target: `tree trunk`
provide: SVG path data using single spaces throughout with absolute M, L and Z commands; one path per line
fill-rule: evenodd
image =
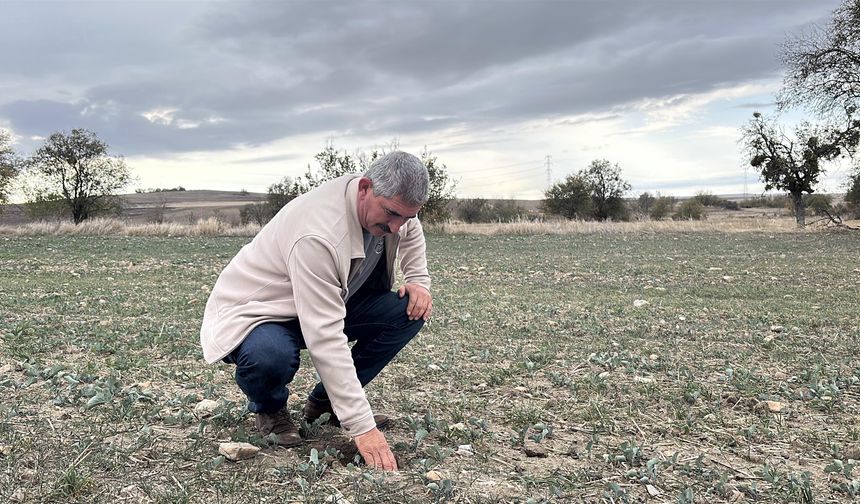
M 802 197 L 802 192 L 798 193 L 792 193 L 791 195 L 793 200 L 794 206 L 795 215 L 797 227 L 801 228 L 805 226 L 805 203 Z

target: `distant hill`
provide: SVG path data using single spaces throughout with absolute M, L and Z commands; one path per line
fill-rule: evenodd
M 121 195 L 123 210 L 119 217 L 123 220 L 134 223 L 154 222 L 160 215 L 164 222 L 193 222 L 201 218 L 216 217 L 226 222 L 239 223 L 239 210 L 245 205 L 265 200 L 266 193 L 252 193 L 239 191 L 191 190 L 184 191 L 165 191 L 129 194 Z M 21 205 L 4 205 L 0 217 L 0 224 L 9 225 L 23 224 L 28 221 Z

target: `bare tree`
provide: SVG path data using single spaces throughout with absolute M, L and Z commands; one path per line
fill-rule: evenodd
M 802 105 L 826 116 L 835 113 L 838 117 L 845 113 L 854 114 L 860 104 L 860 0 L 846 0 L 833 12 L 833 17 L 828 25 L 792 37 L 784 44 L 783 61 L 787 70 L 779 102 L 783 106 Z

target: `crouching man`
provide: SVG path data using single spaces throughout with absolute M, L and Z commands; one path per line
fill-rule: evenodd
M 232 259 L 219 276 L 206 305 L 200 334 L 204 357 L 209 364 L 222 360 L 236 366 L 236 383 L 249 399 L 249 410 L 255 414 L 255 425 L 262 435 L 274 434 L 280 446 L 296 446 L 303 442 L 287 408 L 288 388 L 300 364 L 300 350 L 306 348 L 321 380 L 310 393 L 302 411 L 309 423 L 328 411 L 332 422 L 351 436 L 368 465 L 388 470 L 398 469 L 392 452 L 380 429 L 389 421 L 386 416 L 373 414 L 363 389 L 418 332 L 433 310 L 422 227 L 416 215 L 428 196 L 429 174 L 420 159 L 403 152 L 393 152 L 377 159 L 363 176 L 354 174 L 334 179 L 291 201 Z M 392 291 L 398 255 L 405 282 L 396 292 Z

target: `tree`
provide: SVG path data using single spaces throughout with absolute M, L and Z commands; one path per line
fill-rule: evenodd
M 846 0 L 834 12 L 830 23 L 824 28 L 812 30 L 789 39 L 784 46 L 783 61 L 787 70 L 779 101 L 782 106 L 803 105 L 825 116 L 835 113 L 840 116 L 845 112 L 854 113 L 860 103 L 860 0 Z
M 12 146 L 11 134 L 5 130 L 0 130 L 0 204 L 6 204 L 8 201 L 9 192 L 12 182 L 18 173 L 19 164 L 19 160 Z
M 437 222 L 446 220 L 450 218 L 449 203 L 454 199 L 456 183 L 452 182 L 447 173 L 447 165 L 439 163 L 437 157 L 433 155 L 425 146 L 421 156 L 421 160 L 428 172 L 429 178 L 428 199 L 422 207 L 420 214 L 422 221 L 431 222 Z
M 623 198 L 625 192 L 631 190 L 631 185 L 621 178 L 621 170 L 618 164 L 611 165 L 609 160 L 593 160 L 587 169 L 580 171 L 579 175 L 589 187 L 591 195 L 593 214 L 597 220 L 604 220 L 611 219 L 622 220 L 627 218 L 627 212 Z
M 541 206 L 546 213 L 557 215 L 570 219 L 578 218 L 583 219 L 592 216 L 592 208 L 591 187 L 581 175 L 567 175 L 564 181 L 554 184 L 545 193 L 545 198 Z
M 320 168 L 314 173 L 309 165 L 306 173 L 304 177 L 306 181 L 296 180 L 296 187 L 300 194 L 308 191 L 320 185 L 325 182 L 339 177 L 349 173 L 354 173 L 358 172 L 360 167 L 356 159 L 352 157 L 344 151 L 340 153 L 330 141 L 323 150 L 314 156 Z
M 846 145 L 856 144 L 856 136 L 860 130 L 852 119 L 844 129 L 829 127 L 817 127 L 805 122 L 797 127 L 792 138 L 774 123 L 766 121 L 760 113 L 755 112 L 751 121 L 742 130 L 743 140 L 752 166 L 759 170 L 761 179 L 765 184 L 765 191 L 774 189 L 788 192 L 792 199 L 797 226 L 801 227 L 805 225 L 805 209 L 803 193 L 812 194 L 824 170 L 820 163 L 833 160 L 841 154 Z
M 847 138 L 842 147 L 852 156 L 856 151 L 860 137 L 855 130 L 860 130 L 860 120 L 855 120 L 860 110 L 860 0 L 845 0 L 834 12 L 828 26 L 800 34 L 788 40 L 784 46 L 783 61 L 787 69 L 782 90 L 778 99 L 781 109 L 799 105 L 811 110 L 829 122 L 837 121 L 851 123 L 855 134 Z M 849 185 L 856 179 L 849 179 Z
M 641 213 L 647 215 L 655 202 L 656 198 L 648 192 L 643 192 L 638 198 L 638 208 Z
M 303 192 L 303 187 L 301 182 L 285 175 L 279 182 L 272 184 L 268 187 L 266 199 L 264 202 L 245 204 L 240 210 L 240 221 L 244 224 L 254 222 L 261 226 L 265 224 L 273 218 L 280 210 L 284 206 Z
M 61 198 L 71 213 L 72 219 L 76 225 L 100 212 L 115 208 L 116 202 L 113 198 L 118 190 L 128 185 L 132 179 L 129 169 L 122 157 L 113 157 L 108 155 L 108 145 L 97 138 L 96 133 L 83 129 L 73 129 L 69 135 L 63 132 L 53 133 L 45 142 L 26 162 L 26 171 L 42 179 L 47 194 L 54 194 Z

